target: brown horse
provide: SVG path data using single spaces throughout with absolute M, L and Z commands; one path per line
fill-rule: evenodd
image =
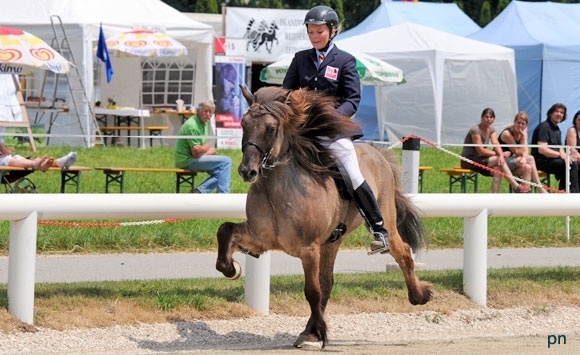
M 232 257 L 235 248 L 257 257 L 268 250 L 281 250 L 301 260 L 305 277 L 304 293 L 312 312 L 304 330 L 298 337 L 293 346 L 323 348 L 327 341 L 327 329 L 324 314 L 334 283 L 333 272 L 336 256 L 344 237 L 363 223 L 355 203 L 341 194 L 335 181 L 337 176 L 333 156 L 316 138 L 321 136 L 332 137 L 347 136 L 356 125 L 350 118 L 341 116 L 334 110 L 333 99 L 305 89 L 290 91 L 277 87 L 263 87 L 253 95 L 243 87 L 243 93 L 250 106 L 242 121 L 243 133 L 242 146 L 243 158 L 237 172 L 251 185 L 247 195 L 246 211 L 247 221 L 240 223 L 225 222 L 217 231 L 218 253 L 216 268 L 228 278 L 235 279 L 241 275 L 241 267 Z M 403 272 L 408 290 L 408 298 L 413 305 L 426 303 L 433 297 L 431 284 L 416 279 L 410 248 L 417 249 L 426 245 L 426 235 L 417 210 L 412 203 L 398 188 L 399 167 L 387 150 L 380 150 L 368 144 L 357 144 L 356 148 L 363 175 L 373 190 L 383 213 L 392 249 L 391 253 Z M 346 226 L 346 233 L 337 235 L 335 228 L 342 224 Z

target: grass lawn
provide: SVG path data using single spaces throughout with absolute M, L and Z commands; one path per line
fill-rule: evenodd
M 224 219 L 208 220 L 181 220 L 171 223 L 118 227 L 99 226 L 109 221 L 78 221 L 83 222 L 94 222 L 94 227 L 77 227 L 64 223 L 39 224 L 37 250 L 39 254 L 80 252 L 89 253 L 197 251 L 216 250 L 215 233 Z M 566 241 L 566 217 L 520 218 L 491 218 L 488 229 L 490 247 L 553 247 L 580 246 L 579 218 L 570 218 L 570 241 Z M 168 147 L 142 149 L 127 147 L 81 148 L 74 147 L 80 155 L 75 165 L 94 167 L 118 166 L 164 168 L 173 167 L 173 149 Z M 440 172 L 439 168 L 452 167 L 458 164 L 458 148 L 452 148 L 447 151 L 429 147 L 421 149 L 420 164 L 434 168 L 424 174 L 424 193 L 448 193 L 448 176 Z M 429 232 L 431 249 L 452 248 L 461 248 L 463 244 L 463 218 L 426 218 L 424 221 Z M 126 193 L 175 193 L 175 175 L 168 173 L 127 173 L 125 180 Z M 61 174 L 53 172 L 43 173 L 37 172 L 29 175 L 41 193 L 59 193 Z M 105 177 L 101 171 L 94 170 L 81 173 L 81 194 L 104 193 Z M 230 155 L 235 163 L 232 173 L 232 193 L 246 193 L 249 186 L 237 175 L 237 167 L 241 159 L 241 152 L 237 150 L 223 150 L 218 153 Z M 71 147 L 40 147 L 38 153 L 31 152 L 24 144 L 17 147 L 17 152 L 24 156 L 43 154 L 59 157 L 70 151 Z M 358 228 L 343 244 L 345 248 L 357 249 L 366 247 L 369 237 L 364 228 Z M 7 255 L 9 222 L 0 222 L 0 254 Z M 479 193 L 490 192 L 491 178 L 479 176 Z M 402 149 L 396 147 L 392 152 L 400 158 Z M 206 177 L 202 172 L 196 178 L 197 184 Z M 502 184 L 502 192 L 508 192 L 507 182 Z M 450 194 L 449 203 L 452 203 L 454 194 Z

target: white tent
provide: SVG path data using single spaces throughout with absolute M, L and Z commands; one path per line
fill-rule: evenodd
M 336 41 L 338 48 L 362 52 L 378 57 L 403 70 L 407 84 L 382 88 L 381 92 L 377 93 L 377 111 L 379 131 L 381 140 L 386 130 L 391 140 L 402 138 L 410 134 L 415 134 L 439 144 L 458 144 L 462 143 L 466 133 L 471 126 L 479 121 L 481 112 L 485 107 L 492 107 L 496 113 L 495 128 L 500 129 L 512 122 L 517 109 L 517 91 L 513 49 L 468 39 L 412 23 L 393 26 Z
M 51 24 L 51 16 L 58 15 L 62 21 L 77 65 L 81 66 L 81 70 L 89 98 L 93 98 L 94 66 L 103 64 L 94 62 L 96 58 L 94 50 L 99 36 L 99 27 L 101 23 L 106 37 L 133 29 L 137 27 L 164 31 L 188 47 L 188 55 L 196 66 L 194 99 L 198 101 L 212 98 L 212 69 L 214 32 L 212 26 L 195 21 L 159 0 L 24 0 L 13 1 L 9 6 L 3 6 L 0 12 L 0 24 L 25 30 L 39 36 L 50 44 L 55 36 Z M 113 79 L 130 84 L 132 97 L 127 100 L 127 104 L 138 105 L 140 68 L 133 66 L 129 75 L 125 69 L 117 70 Z M 52 133 L 80 134 L 80 128 L 74 112 L 60 115 Z M 82 144 L 82 138 L 77 139 L 66 139 L 65 144 L 76 145 Z

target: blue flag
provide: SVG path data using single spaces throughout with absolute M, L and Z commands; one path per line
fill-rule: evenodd
M 109 54 L 106 43 L 101 23 L 100 28 L 100 33 L 98 43 L 97 51 L 96 56 L 100 59 L 105 63 L 107 76 L 107 82 L 109 83 L 112 79 L 113 73 L 113 69 L 110 60 Z

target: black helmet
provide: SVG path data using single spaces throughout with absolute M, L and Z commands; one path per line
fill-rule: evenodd
M 327 24 L 331 28 L 336 28 L 338 25 L 338 16 L 336 12 L 330 7 L 321 5 L 314 7 L 308 11 L 305 17 L 304 23 L 302 23 L 306 25 L 311 24 L 321 25 L 322 24 Z

